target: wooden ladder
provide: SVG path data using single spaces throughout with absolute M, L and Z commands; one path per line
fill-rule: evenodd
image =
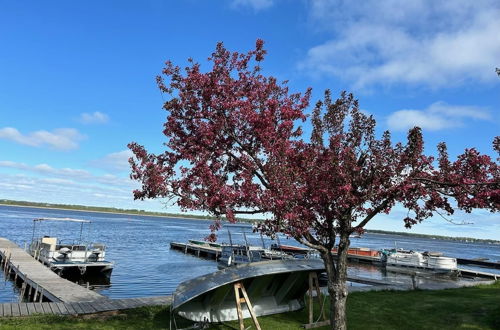
M 260 326 L 252 306 L 242 282 L 238 282 L 234 284 L 235 297 L 236 299 L 236 304 L 238 315 L 240 330 L 245 330 L 242 310 L 241 303 L 245 303 L 247 307 L 252 318 L 254 324 L 257 330 L 261 330 Z M 240 295 L 240 289 L 243 296 L 242 298 Z
M 321 293 L 317 273 L 315 272 L 309 272 L 309 308 L 308 306 L 309 313 L 309 323 L 303 325 L 305 329 L 310 329 L 328 325 L 330 325 L 330 321 L 324 312 L 324 302 L 321 298 Z M 319 322 L 314 322 L 313 293 L 314 289 L 316 292 L 316 296 L 318 300 L 320 307 L 320 315 L 318 319 Z M 319 321 L 322 315 L 324 321 Z

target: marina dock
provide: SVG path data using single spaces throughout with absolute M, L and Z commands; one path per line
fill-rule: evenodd
M 217 260 L 221 253 L 221 248 L 198 244 L 189 243 L 171 242 L 170 244 L 170 248 L 184 253 L 193 255 L 197 257 L 215 260 Z M 494 280 L 500 279 L 500 275 L 498 274 L 481 271 L 459 268 L 460 276 L 472 278 L 478 278 Z M 348 254 L 348 260 L 352 262 L 366 263 L 378 265 L 381 265 L 380 257 L 356 254 Z M 489 264 L 494 264 L 495 267 L 497 263 L 471 260 L 477 263 L 469 263 L 470 259 L 460 259 L 460 263 L 457 258 L 457 264 L 469 264 L 480 265 L 484 267 L 492 265 Z
M 4 238 L 0 238 L 0 270 L 5 275 L 6 279 L 12 279 L 15 285 L 21 288 L 19 303 L 0 303 L 0 317 L 9 317 L 24 316 L 36 314 L 75 315 L 84 314 L 90 314 L 156 305 L 169 305 L 172 300 L 172 296 L 163 296 L 139 298 L 117 299 L 110 299 L 96 292 L 83 287 L 77 284 L 62 278 L 38 261 L 14 243 Z M 24 297 L 30 302 L 22 302 Z
M 12 317 L 25 316 L 37 314 L 70 315 L 95 314 L 95 313 L 108 312 L 155 305 L 170 305 L 172 301 L 172 296 L 162 296 L 158 297 L 137 298 L 119 299 L 108 299 L 92 302 L 88 302 L 58 303 L 54 302 L 28 303 L 0 303 L 0 317 Z
M 27 296 L 30 301 L 47 301 L 59 303 L 65 303 L 95 301 L 107 298 L 95 292 L 60 277 L 48 268 L 36 260 L 24 250 L 19 247 L 14 243 L 4 238 L 0 238 L 0 257 L 3 270 L 7 277 L 13 277 L 16 284 L 21 283 L 22 292 L 23 296 Z

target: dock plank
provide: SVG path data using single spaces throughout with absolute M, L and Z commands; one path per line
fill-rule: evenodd
M 4 317 L 8 317 L 12 316 L 12 312 L 11 305 L 9 304 L 5 304 L 4 307 L 3 311 L 3 315 Z
M 77 314 L 83 314 L 85 313 L 83 309 L 82 308 L 79 303 L 75 302 L 73 303 L 68 304 L 75 310 Z
M 96 308 L 95 310 L 90 303 L 86 302 L 80 302 L 79 305 L 81 307 L 85 314 L 91 314 L 96 312 Z
M 17 317 L 15 316 L 20 316 L 20 312 L 19 305 L 18 303 L 13 303 L 11 304 L 12 312 L 12 316 Z
M 27 308 L 26 303 L 20 303 L 19 306 L 20 312 L 20 316 L 28 316 L 29 314 Z
M 37 312 L 35 308 L 35 303 L 27 303 L 26 306 L 28 310 L 29 315 L 37 314 Z
M 56 305 L 56 303 L 47 303 L 51 311 L 51 314 L 55 314 L 56 315 L 60 314 L 59 310 Z
M 66 308 L 68 312 L 68 313 L 73 315 L 78 314 L 76 310 L 73 308 L 72 304 L 64 304 L 64 305 Z
M 43 314 L 43 310 L 40 303 L 34 303 L 34 306 L 33 304 L 35 311 L 35 313 L 38 314 Z

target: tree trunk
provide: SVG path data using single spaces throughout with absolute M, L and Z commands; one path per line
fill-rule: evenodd
M 346 304 L 348 292 L 346 283 L 347 277 L 347 254 L 350 243 L 349 238 L 349 234 L 341 234 L 338 250 L 338 260 L 335 264 L 334 262 L 332 253 L 322 254 L 322 258 L 325 264 L 328 278 L 328 290 L 330 298 L 330 314 L 331 328 L 338 330 L 347 330 L 346 319 Z

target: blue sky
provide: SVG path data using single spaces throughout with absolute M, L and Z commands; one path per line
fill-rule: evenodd
M 409 127 L 418 125 L 423 128 L 427 152 L 434 153 L 437 142 L 446 141 L 453 156 L 470 146 L 496 157 L 491 148 L 493 137 L 500 134 L 500 80 L 494 69 L 500 66 L 500 2 L 487 0 L 465 1 L 307 1 L 303 0 L 135 1 L 0 1 L 0 199 L 9 199 L 131 208 L 177 212 L 177 207 L 156 201 L 134 202 L 131 194 L 134 184 L 128 179 L 127 142 L 136 141 L 156 152 L 160 152 L 163 139 L 161 132 L 166 113 L 161 109 L 163 101 L 154 81 L 167 59 L 184 66 L 189 56 L 203 64 L 220 40 L 231 50 L 246 51 L 253 47 L 257 38 L 265 39 L 268 55 L 263 65 L 265 73 L 288 81 L 291 91 L 302 91 L 313 86 L 313 100 L 320 98 L 325 88 L 330 88 L 336 94 L 343 89 L 354 92 L 362 108 L 376 118 L 379 131 L 391 129 L 395 140 L 403 140 Z M 412 231 L 445 235 L 500 238 L 500 215 L 479 211 L 465 217 L 459 214 L 453 219 L 458 222 L 466 220 L 475 224 L 464 226 L 452 225 L 438 217 L 415 227 Z M 402 231 L 405 211 L 397 208 L 391 215 L 378 217 L 367 227 Z

